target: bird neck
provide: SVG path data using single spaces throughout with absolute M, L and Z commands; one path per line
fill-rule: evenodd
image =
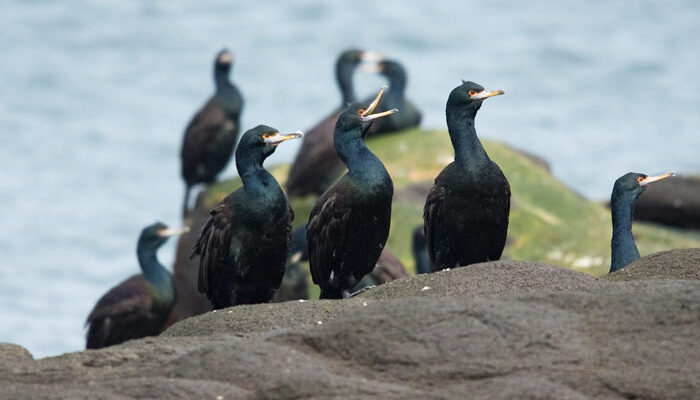
M 342 63 L 339 63 L 336 69 L 336 78 L 341 94 L 342 100 L 341 107 L 345 107 L 349 103 L 356 101 L 356 98 L 353 86 L 352 77 L 354 70 L 354 66 Z
M 214 79 L 217 91 L 228 88 L 232 87 L 229 77 L 231 66 L 227 66 L 215 65 L 214 70 Z
M 238 170 L 244 189 L 249 196 L 258 197 L 275 197 L 283 192 L 276 180 L 262 165 L 262 160 L 254 162 L 246 162 L 238 163 L 237 161 Z
M 214 77 L 216 89 L 216 95 L 220 101 L 224 101 L 227 108 L 239 110 L 242 104 L 242 97 L 239 91 L 235 85 L 233 85 L 229 79 L 229 75 L 230 67 L 215 67 Z
M 158 291 L 160 296 L 166 301 L 172 301 L 174 298 L 174 287 L 171 274 L 167 270 L 157 259 L 157 248 L 155 248 L 144 246 L 139 246 L 137 249 L 137 257 L 144 276 L 148 282 L 152 284 Z
M 405 73 L 396 72 L 388 76 L 389 85 L 389 89 L 383 99 L 382 98 L 384 106 L 382 109 L 387 109 L 398 108 L 400 111 L 403 107 L 402 104 L 407 81 Z
M 611 207 L 613 231 L 611 243 L 611 266 L 610 273 L 622 268 L 640 257 L 632 232 L 633 215 L 636 199 L 628 196 L 618 197 L 613 195 L 611 202 Z
M 366 178 L 368 176 L 380 176 L 382 171 L 386 173 L 384 165 L 367 147 L 363 139 L 354 139 L 346 141 L 336 141 L 336 150 L 340 158 L 346 165 L 351 176 L 361 176 Z
M 488 156 L 477 136 L 474 124 L 475 112 L 468 107 L 448 107 L 446 113 L 448 129 L 455 154 L 455 161 L 460 164 L 469 163 L 476 163 L 489 160 Z

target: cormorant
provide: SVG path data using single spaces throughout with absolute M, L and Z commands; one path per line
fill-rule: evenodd
M 429 254 L 428 253 L 426 240 L 423 225 L 419 225 L 413 230 L 412 243 L 412 251 L 416 266 L 416 274 L 424 274 L 432 272 L 432 267 Z
M 352 49 L 342 52 L 336 61 L 336 78 L 341 94 L 341 103 L 339 107 L 314 127 L 306 132 L 303 142 L 291 167 L 286 183 L 287 194 L 291 197 L 299 197 L 311 194 L 322 194 L 343 171 L 343 166 L 335 153 L 333 145 L 333 133 L 338 116 L 342 113 L 348 104 L 356 101 L 352 80 L 353 74 L 359 63 L 380 60 L 382 56 L 375 52 Z
M 611 208 L 613 231 L 611 242 L 611 265 L 610 272 L 615 272 L 641 257 L 637 248 L 631 231 L 635 204 L 637 199 L 646 188 L 647 184 L 675 175 L 671 172 L 659 176 L 651 177 L 644 174 L 630 172 L 617 179 L 614 185 L 611 197 Z
M 488 91 L 476 83 L 463 81 L 463 84 L 453 89 L 449 96 L 446 107 L 446 116 L 449 134 L 454 148 L 455 160 L 441 171 L 428 195 L 424 209 L 424 230 L 434 271 L 486 261 L 499 259 L 505 245 L 509 216 L 511 187 L 498 165 L 490 159 L 478 139 L 474 125 L 474 119 L 484 99 L 503 94 L 502 90 Z
M 175 288 L 171 274 L 157 260 L 157 249 L 166 242 L 168 237 L 186 232 L 187 228 L 179 229 L 170 229 L 162 223 L 158 222 L 143 229 L 138 240 L 137 249 L 138 260 L 143 273 L 135 275 L 124 281 L 101 297 L 87 318 L 86 325 L 89 325 L 86 340 L 88 349 L 96 349 L 121 343 L 127 340 L 148 336 L 158 335 L 164 327 L 174 303 L 176 295 Z
M 398 111 L 393 110 L 372 114 L 380 100 L 386 87 L 385 86 L 366 108 L 357 103 L 351 105 L 339 116 L 334 133 L 334 145 L 337 153 L 348 168 L 348 172 L 319 198 L 311 212 L 307 227 L 307 239 L 311 274 L 314 282 L 321 287 L 321 298 L 340 298 L 349 296 L 348 289 L 374 268 L 387 240 L 390 224 L 393 183 L 383 164 L 365 145 L 365 138 L 372 121 Z
M 243 186 L 231 193 L 212 210 L 195 245 L 192 257 L 200 255 L 198 290 L 207 295 L 215 309 L 241 304 L 269 302 L 282 281 L 291 240 L 293 213 L 286 196 L 273 176 L 263 168 L 263 161 L 274 152 L 278 144 L 286 140 L 302 137 L 301 132 L 282 134 L 270 126 L 259 125 L 245 133 L 237 147 L 235 161 Z
M 306 227 L 303 225 L 293 231 L 291 244 L 285 268 L 285 271 L 281 285 L 274 295 L 273 302 L 279 302 L 309 298 L 307 276 L 306 269 L 302 266 L 302 262 L 308 261 L 308 247 L 306 243 Z
M 387 79 L 389 88 L 377 108 L 378 112 L 395 108 L 402 111 L 382 119 L 373 124 L 369 131 L 368 136 L 391 132 L 394 132 L 418 126 L 420 123 L 422 115 L 415 105 L 405 97 L 405 92 L 407 81 L 407 75 L 405 69 L 398 61 L 387 59 L 376 64 L 376 70 Z
M 223 48 L 217 55 L 214 66 L 214 78 L 216 86 L 216 92 L 195 115 L 186 128 L 181 150 L 182 170 L 182 176 L 186 185 L 185 194 L 183 202 L 183 217 L 187 217 L 189 202 L 189 197 L 192 186 L 201 183 L 208 184 L 214 182 L 218 173 L 224 169 L 232 155 L 239 131 L 239 119 L 243 105 L 243 99 L 237 87 L 230 82 L 229 75 L 233 59 L 232 53 Z

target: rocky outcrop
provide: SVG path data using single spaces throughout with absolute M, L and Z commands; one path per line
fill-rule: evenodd
M 292 302 L 233 307 L 177 322 L 159 337 L 141 339 L 105 349 L 79 352 L 34 361 L 20 346 L 0 345 L 0 398 L 205 399 L 264 398 L 360 399 L 371 398 L 576 399 L 692 399 L 700 390 L 700 350 L 696 333 L 700 331 L 700 282 L 696 280 L 658 279 L 612 282 L 542 263 L 499 261 L 432 274 L 405 277 L 346 300 Z
M 604 278 L 613 281 L 639 280 L 658 279 L 671 279 L 700 280 L 700 248 L 692 248 L 658 252 L 639 259 L 632 263 L 622 269 L 608 275 Z

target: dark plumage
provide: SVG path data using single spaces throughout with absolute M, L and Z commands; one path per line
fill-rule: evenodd
M 450 92 L 446 108 L 447 125 L 455 153 L 455 160 L 442 170 L 436 178 L 427 198 L 424 210 L 424 228 L 433 270 L 439 270 L 481 262 L 499 259 L 504 248 L 508 226 L 510 203 L 510 186 L 498 165 L 490 159 L 478 139 L 474 125 L 474 119 L 484 99 L 504 93 L 501 91 L 487 91 L 481 86 L 472 82 L 465 82 Z
M 279 143 L 285 140 L 301 137 L 300 133 L 281 135 L 273 128 L 261 125 L 246 132 L 243 136 L 236 151 L 236 164 L 243 186 L 230 194 L 216 207 L 212 210 L 191 255 L 200 255 L 198 290 L 207 295 L 215 309 L 241 304 L 261 303 L 270 301 L 281 282 L 291 241 L 293 213 L 284 193 L 273 176 L 263 168 L 263 161 L 272 154 Z
M 427 245 L 423 225 L 419 225 L 413 230 L 412 241 L 412 251 L 416 266 L 416 274 L 423 274 L 432 272 L 432 266 L 427 248 Z
M 337 109 L 311 129 L 307 130 L 300 149 L 291 167 L 286 183 L 287 194 L 291 197 L 298 197 L 310 194 L 320 194 L 333 183 L 343 170 L 343 166 L 335 153 L 333 145 L 333 133 L 338 116 L 342 113 L 348 104 L 357 101 L 353 87 L 352 77 L 358 65 L 365 60 L 373 60 L 381 57 L 376 53 L 352 49 L 342 52 L 335 63 L 336 78 L 341 94 L 341 103 Z
M 634 210 L 637 199 L 643 192 L 648 184 L 668 177 L 673 175 L 673 172 L 654 177 L 649 177 L 644 174 L 630 172 L 617 179 L 614 185 L 611 197 L 611 208 L 613 232 L 611 242 L 611 264 L 610 273 L 619 270 L 640 257 L 639 252 L 637 248 L 631 231 L 633 219 Z
M 307 277 L 307 273 L 301 262 L 308 261 L 308 247 L 306 243 L 306 226 L 301 226 L 294 230 L 287 260 L 285 267 L 285 271 L 282 282 L 273 299 L 273 302 L 279 302 L 309 298 Z
M 239 130 L 239 119 L 243 105 L 243 99 L 237 87 L 228 80 L 233 58 L 229 51 L 224 49 L 217 55 L 214 66 L 214 77 L 217 91 L 197 113 L 190 122 L 186 129 L 181 150 L 182 170 L 182 176 L 186 184 L 185 195 L 183 203 L 183 216 L 187 216 L 190 191 L 193 186 L 200 183 L 208 184 L 214 182 L 218 173 L 226 167 L 233 153 Z
M 86 324 L 88 327 L 86 348 L 94 349 L 118 344 L 130 339 L 156 335 L 161 332 L 173 306 L 176 294 L 171 274 L 157 260 L 157 249 L 166 241 L 169 236 L 181 233 L 185 230 L 168 229 L 166 225 L 158 222 L 145 228 L 140 235 L 137 246 L 137 254 L 142 273 L 131 277 L 109 291 L 101 297 L 87 318 Z
M 383 90 L 365 110 L 361 104 L 352 104 L 339 117 L 334 134 L 335 150 L 348 168 L 348 172 L 319 198 L 311 213 L 307 227 L 307 240 L 309 248 L 310 266 L 313 281 L 321 287 L 321 298 L 340 298 L 348 295 L 347 290 L 373 269 L 385 245 L 389 232 L 393 183 L 383 164 L 366 146 L 364 140 L 372 120 L 390 114 L 395 110 L 371 115 L 381 97 Z

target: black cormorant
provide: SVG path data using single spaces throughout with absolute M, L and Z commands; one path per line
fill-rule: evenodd
M 395 110 L 372 114 L 380 100 L 385 87 L 367 108 L 360 104 L 352 104 L 339 116 L 334 133 L 334 145 L 337 153 L 348 168 L 348 172 L 319 198 L 311 212 L 307 227 L 307 239 L 311 274 L 314 282 L 321 287 L 321 298 L 340 298 L 348 296 L 348 290 L 374 268 L 387 240 L 390 224 L 393 183 L 383 164 L 365 145 L 365 138 L 372 120 L 392 114 Z
M 338 117 L 348 104 L 356 101 L 352 80 L 353 73 L 361 62 L 380 60 L 382 56 L 375 52 L 353 49 L 342 52 L 336 61 L 336 78 L 341 94 L 341 103 L 339 107 L 314 127 L 306 131 L 303 142 L 291 167 L 285 186 L 290 197 L 299 197 L 311 194 L 319 195 L 334 182 L 343 170 L 343 166 L 335 153 L 333 145 L 333 134 Z
M 187 216 L 190 191 L 193 186 L 200 183 L 208 184 L 214 182 L 218 173 L 224 169 L 233 153 L 235 144 L 239 131 L 239 119 L 243 105 L 243 99 L 237 87 L 230 82 L 229 75 L 233 59 L 232 53 L 225 49 L 219 52 L 215 60 L 214 69 L 214 77 L 217 91 L 197 113 L 190 122 L 186 129 L 181 150 L 182 170 L 182 176 L 186 185 L 183 207 L 183 217 Z
M 464 82 L 450 93 L 446 107 L 446 116 L 449 133 L 455 151 L 455 160 L 441 171 L 428 195 L 424 209 L 424 230 L 434 271 L 486 261 L 499 259 L 505 245 L 509 216 L 511 187 L 498 165 L 490 159 L 478 139 L 474 125 L 474 119 L 484 99 L 505 93 L 501 90 L 488 91 L 474 82 Z
M 427 245 L 424 233 L 424 225 L 419 225 L 413 230 L 412 241 L 412 251 L 416 266 L 416 274 L 424 274 L 432 272 L 432 267 L 429 254 L 428 255 Z
M 649 183 L 655 182 L 675 174 L 671 172 L 659 176 L 649 177 L 644 174 L 630 172 L 617 179 L 614 185 L 611 197 L 611 208 L 613 232 L 611 242 L 611 265 L 610 272 L 615 272 L 641 257 L 637 248 L 631 231 L 635 204 L 637 199 L 646 188 Z
M 87 349 L 96 349 L 121 343 L 127 340 L 148 336 L 158 335 L 164 327 L 174 303 L 176 295 L 175 288 L 171 274 L 157 260 L 157 249 L 166 242 L 168 237 L 183 233 L 186 229 L 170 229 L 164 224 L 158 222 L 143 229 L 137 244 L 137 257 L 143 273 L 131 277 L 110 290 L 101 297 L 87 318 L 86 325 L 89 325 L 86 345 Z
M 263 168 L 263 161 L 274 152 L 278 144 L 286 140 L 302 137 L 302 133 L 280 134 L 275 128 L 259 125 L 245 133 L 237 147 L 235 161 L 243 186 L 228 195 L 210 214 L 195 245 L 192 256 L 200 255 L 198 290 L 207 295 L 215 309 L 241 304 L 269 302 L 282 281 L 291 240 L 293 213 L 286 196 L 273 176 Z

